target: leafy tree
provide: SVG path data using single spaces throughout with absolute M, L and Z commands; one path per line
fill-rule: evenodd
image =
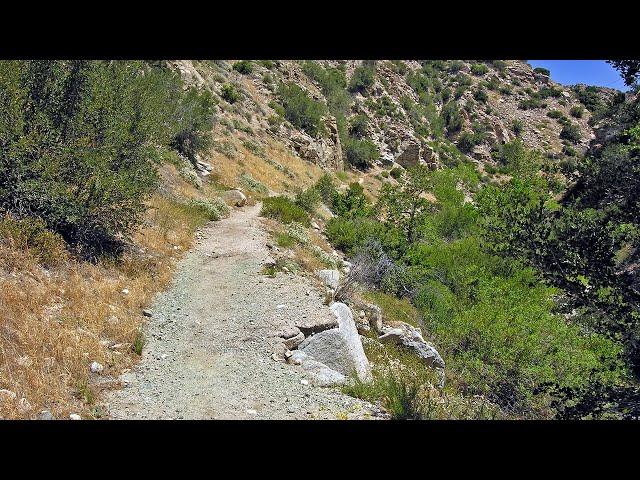
M 315 136 L 323 134 L 325 130 L 322 119 L 326 109 L 322 103 L 314 100 L 308 95 L 306 91 L 294 83 L 282 83 L 278 90 L 278 94 L 282 102 L 284 108 L 285 118 L 297 127 L 302 129 L 311 135 Z

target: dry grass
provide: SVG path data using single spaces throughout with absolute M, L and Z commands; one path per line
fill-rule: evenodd
M 105 260 L 92 264 L 69 258 L 49 270 L 41 266 L 34 255 L 27 250 L 0 242 L 0 388 L 16 393 L 14 399 L 11 394 L 0 395 L 0 417 L 5 418 L 35 418 L 41 410 L 48 409 L 58 418 L 68 418 L 69 413 L 79 413 L 84 419 L 101 416 L 97 402 L 100 389 L 115 387 L 115 377 L 134 364 L 138 356 L 133 345 L 140 340 L 140 331 L 144 321 L 142 309 L 149 304 L 154 294 L 167 286 L 177 259 L 191 244 L 195 229 L 207 222 L 202 214 L 180 202 L 179 198 L 203 198 L 215 192 L 210 186 L 201 191 L 176 178 L 169 178 L 175 199 L 157 194 L 151 198 L 143 226 L 133 235 L 134 247 L 118 260 Z M 90 373 L 89 366 L 94 361 L 101 363 L 105 369 L 100 377 Z
M 293 193 L 296 187 L 301 187 L 305 188 L 315 183 L 323 172 L 318 166 L 303 160 L 287 151 L 283 146 L 270 141 L 264 149 L 264 156 L 260 156 L 248 149 L 239 138 L 226 137 L 225 141 L 231 141 L 237 150 L 235 158 L 231 159 L 221 153 L 215 151 L 211 152 L 214 175 L 216 181 L 231 188 L 238 187 L 245 191 L 240 182 L 240 176 L 245 173 L 266 186 L 271 190 L 280 193 L 286 192 Z

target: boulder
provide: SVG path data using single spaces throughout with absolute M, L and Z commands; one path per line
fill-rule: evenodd
M 242 207 L 246 205 L 247 199 L 245 195 L 241 191 L 237 189 L 233 189 L 224 192 L 222 196 L 223 200 L 229 205 L 233 206 Z
M 371 372 L 369 363 L 363 349 L 362 345 L 351 310 L 343 303 L 336 302 L 330 307 L 338 322 L 338 328 L 323 331 L 308 338 L 299 346 L 299 350 L 340 373 L 346 376 L 356 375 L 362 381 L 371 381 Z
M 55 420 L 55 418 L 52 413 L 48 410 L 42 410 L 38 416 L 38 420 Z
M 408 142 L 401 147 L 402 151 L 399 153 L 395 159 L 395 162 L 405 168 L 410 168 L 416 166 L 420 162 L 421 156 L 420 145 L 416 142 Z
M 334 290 L 338 288 L 340 277 L 340 271 L 333 269 L 326 269 L 318 271 L 317 275 L 322 281 L 325 286 Z
M 346 383 L 347 377 L 339 372 L 330 368 L 326 365 L 320 362 L 303 352 L 298 350 L 292 353 L 291 357 L 288 359 L 289 363 L 296 365 L 300 365 L 310 379 L 312 384 L 315 386 L 324 387 L 342 385 Z
M 294 349 L 304 341 L 305 337 L 306 336 L 300 331 L 294 336 L 283 340 L 283 344 L 290 350 Z
M 308 336 L 327 330 L 335 328 L 338 326 L 338 322 L 334 315 L 328 315 L 325 317 L 308 319 L 306 318 L 295 322 L 295 327 L 306 336 Z
M 381 343 L 387 343 L 402 346 L 411 350 L 428 366 L 435 368 L 445 368 L 444 361 L 436 349 L 430 344 L 424 340 L 419 329 L 403 322 L 394 322 L 393 328 L 384 328 L 382 335 L 378 338 Z

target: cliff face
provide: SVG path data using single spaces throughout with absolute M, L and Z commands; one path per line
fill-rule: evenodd
M 486 165 L 496 166 L 491 154 L 499 145 L 519 137 L 527 146 L 544 151 L 547 157 L 556 159 L 584 152 L 595 135 L 589 121 L 592 114 L 579 100 L 580 87 L 570 88 L 554 83 L 544 72 L 536 71 L 524 61 L 386 61 L 366 62 L 350 60 L 346 61 L 263 61 L 245 62 L 249 67 L 240 69 L 234 61 L 181 61 L 171 62 L 190 83 L 209 89 L 218 97 L 215 134 L 222 143 L 230 133 L 262 146 L 275 141 L 293 154 L 325 169 L 342 170 L 345 164 L 344 142 L 349 136 L 349 125 L 356 116 L 368 119 L 358 138 L 366 138 L 375 144 L 381 154 L 372 167 L 376 169 L 425 163 L 434 168 L 451 163 L 465 155 L 483 170 Z M 284 119 L 277 86 L 282 83 L 298 85 L 312 100 L 328 106 L 322 120 L 322 133 L 312 134 Z M 342 95 L 342 113 L 336 114 L 334 95 L 313 76 L 313 72 L 331 72 L 341 78 L 344 84 Z M 351 88 L 354 77 L 364 66 L 371 68 L 372 80 L 362 88 Z M 603 99 L 616 93 L 598 89 L 598 93 Z M 238 99 L 229 94 L 230 89 L 236 91 Z

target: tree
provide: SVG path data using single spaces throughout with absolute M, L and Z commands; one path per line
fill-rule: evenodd
M 620 73 L 624 80 L 627 86 L 633 86 L 637 82 L 640 71 L 640 60 L 608 60 L 607 62 L 615 68 Z

